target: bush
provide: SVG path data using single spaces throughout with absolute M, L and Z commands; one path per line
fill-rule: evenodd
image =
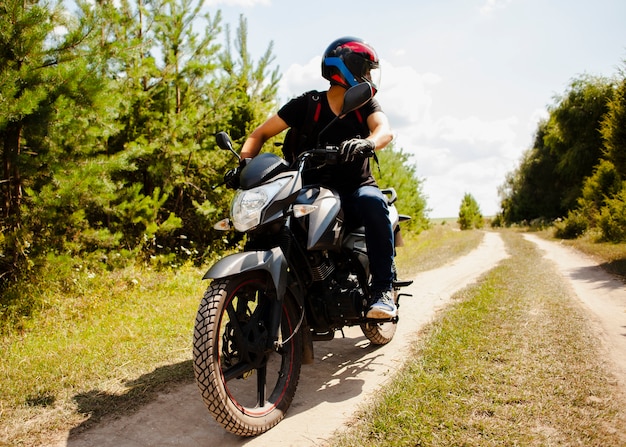
M 588 227 L 588 222 L 585 216 L 578 210 L 568 211 L 568 217 L 562 221 L 557 221 L 555 224 L 555 237 L 565 239 L 574 239 L 583 235 Z
M 490 224 L 492 228 L 501 228 L 505 227 L 505 223 L 504 218 L 502 213 L 498 213 L 491 221 L 491 224 Z
M 626 184 L 619 193 L 614 197 L 606 200 L 606 205 L 602 207 L 598 223 L 604 240 L 612 242 L 626 242 Z

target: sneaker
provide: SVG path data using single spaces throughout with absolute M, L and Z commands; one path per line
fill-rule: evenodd
M 367 318 L 378 319 L 389 319 L 397 316 L 397 308 L 394 302 L 392 292 L 390 291 L 378 291 L 373 293 L 373 299 L 374 301 L 366 315 Z

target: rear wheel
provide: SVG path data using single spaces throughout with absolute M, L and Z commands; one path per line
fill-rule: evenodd
M 373 321 L 367 322 L 360 325 L 362 331 L 366 338 L 374 345 L 384 345 L 390 342 L 393 338 L 397 328 L 397 318 L 393 321 L 383 321 L 379 322 Z M 398 306 L 398 294 L 397 290 L 393 290 L 394 301 Z
M 373 322 L 368 322 L 360 325 L 362 332 L 371 343 L 375 345 L 384 345 L 390 342 L 394 337 L 397 327 L 397 322 L 383 322 L 379 323 Z
M 298 313 L 292 299 L 287 296 L 280 308 L 280 331 L 278 347 L 269 348 L 271 311 L 276 297 L 272 279 L 262 271 L 212 281 L 200 304 L 195 324 L 193 353 L 195 377 L 205 404 L 214 418 L 230 432 L 243 436 L 255 436 L 268 430 L 280 422 L 291 403 L 298 383 L 302 359 L 302 332 L 295 333 L 298 321 Z

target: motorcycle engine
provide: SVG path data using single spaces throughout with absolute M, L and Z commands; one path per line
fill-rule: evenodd
M 353 274 L 348 274 L 337 282 L 333 281 L 331 292 L 327 297 L 326 304 L 328 315 L 332 322 L 343 322 L 347 320 L 352 320 L 359 319 L 361 315 L 360 309 L 363 308 L 363 302 L 365 298 L 364 294 L 359 284 L 357 276 Z
M 325 330 L 332 328 L 339 328 L 352 321 L 362 318 L 362 311 L 366 305 L 366 298 L 357 275 L 352 273 L 351 264 L 345 260 L 324 256 L 319 253 L 315 256 L 310 256 L 312 276 L 314 281 L 310 291 L 311 303 L 314 309 L 313 314 L 309 314 L 310 321 L 316 329 Z

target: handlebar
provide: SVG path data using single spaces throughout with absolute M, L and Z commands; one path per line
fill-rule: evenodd
M 322 148 L 314 148 L 303 152 L 298 156 L 297 160 L 303 163 L 307 159 L 313 157 L 322 157 L 325 164 L 338 164 L 341 159 L 341 149 L 336 146 L 327 146 Z
M 320 157 L 324 159 L 322 164 L 329 165 L 334 165 L 345 161 L 345 155 L 341 147 L 335 146 L 325 146 L 327 147 L 314 148 L 303 152 L 298 156 L 297 161 L 299 163 L 304 163 L 309 157 Z M 376 156 L 373 150 L 370 152 L 369 150 L 364 152 L 358 151 L 355 158 L 355 154 L 351 154 L 351 159 L 375 157 Z
M 325 146 L 327 147 L 319 148 L 315 148 L 305 151 L 300 154 L 300 156 L 307 155 L 321 155 L 336 154 L 340 153 L 340 148 L 336 146 Z

